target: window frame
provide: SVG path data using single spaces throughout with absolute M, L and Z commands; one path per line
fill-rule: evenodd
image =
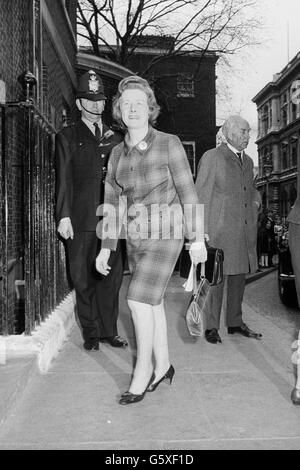
M 182 144 L 183 146 L 188 160 L 190 165 L 190 167 L 192 174 L 193 177 L 196 177 L 196 145 L 195 141 L 189 140 L 190 141 L 184 140 L 183 139 Z M 192 147 L 192 151 L 193 153 L 192 158 L 189 157 L 188 152 L 186 148 L 187 146 L 191 146 Z M 192 166 L 191 164 L 192 161 Z
M 176 84 L 176 96 L 179 98 L 191 98 L 195 97 L 195 83 L 194 78 L 192 74 L 185 73 L 181 73 L 177 75 Z M 182 84 L 182 86 L 179 85 Z

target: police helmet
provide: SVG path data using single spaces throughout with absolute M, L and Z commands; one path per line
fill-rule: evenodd
M 107 99 L 104 93 L 103 83 L 99 75 L 93 70 L 89 70 L 89 71 L 83 74 L 80 78 L 78 83 L 78 87 L 76 95 L 76 98 L 82 98 L 87 99 L 92 101 L 105 100 Z

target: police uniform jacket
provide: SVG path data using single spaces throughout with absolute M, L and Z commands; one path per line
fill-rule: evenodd
M 57 222 L 65 217 L 70 217 L 74 231 L 95 231 L 98 220 L 96 213 L 98 207 L 103 201 L 103 186 L 109 154 L 113 147 L 123 139 L 122 135 L 118 132 L 112 131 L 103 123 L 103 134 L 100 143 L 82 120 L 65 128 L 56 135 L 56 175 L 57 179 L 56 196 L 56 216 Z
M 202 157 L 199 163 L 196 184 L 196 188 L 200 203 L 204 204 L 204 223 L 205 231 L 209 236 L 211 246 L 224 249 L 224 274 L 231 275 L 246 273 L 256 271 L 257 267 L 256 245 L 257 231 L 257 210 L 260 200 L 259 192 L 254 188 L 253 161 L 244 151 L 243 166 L 235 155 L 224 142 L 219 147 L 207 151 Z

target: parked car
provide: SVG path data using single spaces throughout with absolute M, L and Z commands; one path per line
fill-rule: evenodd
M 288 231 L 286 231 L 281 238 L 279 242 L 278 249 L 278 286 L 279 296 L 281 300 L 285 305 L 294 307 L 298 306 L 296 289 L 295 284 L 295 276 L 293 270 L 291 259 L 291 256 L 288 244 Z

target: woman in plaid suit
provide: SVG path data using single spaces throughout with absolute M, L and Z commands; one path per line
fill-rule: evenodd
M 118 239 L 125 233 L 129 266 L 131 274 L 127 300 L 132 316 L 135 330 L 137 346 L 137 359 L 133 376 L 129 390 L 121 396 L 119 404 L 131 404 L 143 399 L 146 391 L 154 391 L 163 380 L 168 379 L 171 384 L 175 369 L 170 365 L 167 336 L 167 327 L 163 299 L 166 288 L 183 245 L 184 235 L 191 241 L 190 254 L 194 264 L 206 261 L 206 250 L 204 242 L 203 220 L 188 161 L 179 137 L 157 131 L 152 126 L 160 112 L 154 94 L 147 81 L 137 76 L 131 76 L 121 80 L 113 105 L 113 114 L 116 120 L 127 128 L 124 142 L 114 148 L 110 157 L 105 185 L 105 201 L 104 208 L 107 219 L 105 226 L 111 228 L 108 233 L 103 230 L 99 235 L 102 239 L 102 248 L 96 260 L 96 267 L 101 274 L 108 275 L 110 268 L 108 263 L 111 251 L 116 249 Z M 115 215 L 121 211 L 121 224 L 114 234 L 112 228 L 116 226 Z M 154 355 L 155 364 L 153 372 L 152 355 Z M 197 210 L 197 216 L 193 213 L 192 209 Z

